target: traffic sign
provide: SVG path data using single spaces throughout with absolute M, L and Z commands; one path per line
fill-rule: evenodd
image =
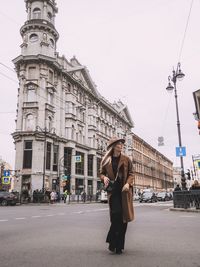
M 3 175 L 3 176 L 8 177 L 10 176 L 10 170 L 4 170 Z
M 81 155 L 76 155 L 75 158 L 75 162 L 77 163 L 81 162 Z
M 6 176 L 2 177 L 2 184 L 6 185 L 10 184 L 10 177 L 6 177 L 8 176 L 4 177 Z
M 176 147 L 176 157 L 186 156 L 186 147 Z

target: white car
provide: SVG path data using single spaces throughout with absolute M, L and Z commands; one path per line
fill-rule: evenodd
M 107 203 L 108 201 L 107 192 L 103 190 L 101 190 L 100 201 L 103 203 Z

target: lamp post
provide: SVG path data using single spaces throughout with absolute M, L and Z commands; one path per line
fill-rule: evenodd
M 181 65 L 179 62 L 177 65 L 176 71 L 174 70 L 173 69 L 172 76 L 168 76 L 168 85 L 166 89 L 166 90 L 171 91 L 173 91 L 174 89 L 175 99 L 176 109 L 177 121 L 178 139 L 179 143 L 179 147 L 182 147 L 181 133 L 180 124 L 179 114 L 178 105 L 178 98 L 176 84 L 177 80 L 181 80 L 183 79 L 185 75 L 181 70 Z M 184 170 L 183 156 L 180 156 L 181 172 L 181 179 L 182 189 L 186 189 L 186 181 L 185 177 Z M 170 83 L 173 82 L 173 85 Z

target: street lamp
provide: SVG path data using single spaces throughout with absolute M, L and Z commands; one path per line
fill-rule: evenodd
M 166 90 L 171 91 L 173 91 L 174 89 L 175 97 L 176 110 L 177 120 L 177 127 L 178 133 L 179 147 L 182 147 L 181 134 L 180 124 L 179 115 L 178 104 L 178 100 L 176 84 L 177 80 L 181 81 L 184 77 L 186 75 L 182 72 L 181 68 L 181 64 L 179 62 L 177 65 L 176 71 L 174 70 L 173 69 L 172 76 L 168 76 L 168 85 L 166 89 Z M 182 189 L 186 189 L 186 181 L 184 171 L 183 156 L 180 156 L 181 172 L 181 179 Z M 170 83 L 173 82 L 173 85 Z

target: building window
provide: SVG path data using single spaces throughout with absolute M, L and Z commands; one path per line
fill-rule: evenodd
M 32 114 L 28 114 L 26 117 L 26 121 L 25 130 L 28 131 L 33 131 L 35 128 L 35 119 L 33 115 Z
M 35 87 L 33 86 L 29 86 L 27 89 L 27 102 L 35 102 L 36 100 L 36 94 Z
M 31 34 L 29 38 L 30 42 L 35 42 L 39 40 L 37 39 L 39 39 L 37 34 Z
M 23 163 L 23 167 L 24 169 L 28 169 L 32 168 L 32 141 L 24 141 L 24 148 Z
M 53 92 L 50 90 L 48 90 L 48 104 L 53 105 Z
M 57 171 L 58 169 L 58 150 L 59 146 L 58 145 L 54 145 L 53 148 L 53 171 Z
M 51 143 L 47 142 L 46 153 L 46 169 L 49 170 L 50 170 L 51 162 Z
M 72 149 L 70 148 L 65 147 L 64 150 L 64 168 L 67 174 L 67 175 L 71 175 L 71 165 L 72 153 Z
M 49 39 L 51 47 L 54 47 L 55 45 L 54 40 L 50 38 L 50 41 Z
M 93 155 L 88 155 L 88 176 L 93 176 Z
M 28 79 L 36 79 L 36 67 L 29 67 L 28 72 Z M 31 87 L 30 85 L 29 87 Z
M 53 71 L 49 70 L 49 82 L 53 84 L 53 81 L 54 75 Z
M 51 13 L 49 12 L 48 11 L 47 16 L 48 20 L 51 22 L 52 21 L 52 17 L 53 17 Z
M 78 151 L 76 151 L 76 156 L 81 156 L 81 162 L 76 162 L 76 164 L 75 162 L 76 166 L 75 170 L 76 174 L 84 175 L 84 153 L 82 153 Z
M 101 176 L 100 175 L 100 168 L 101 158 L 97 158 L 97 177 Z
M 41 17 L 41 10 L 38 8 L 34 8 L 33 13 L 33 19 L 40 19 Z

